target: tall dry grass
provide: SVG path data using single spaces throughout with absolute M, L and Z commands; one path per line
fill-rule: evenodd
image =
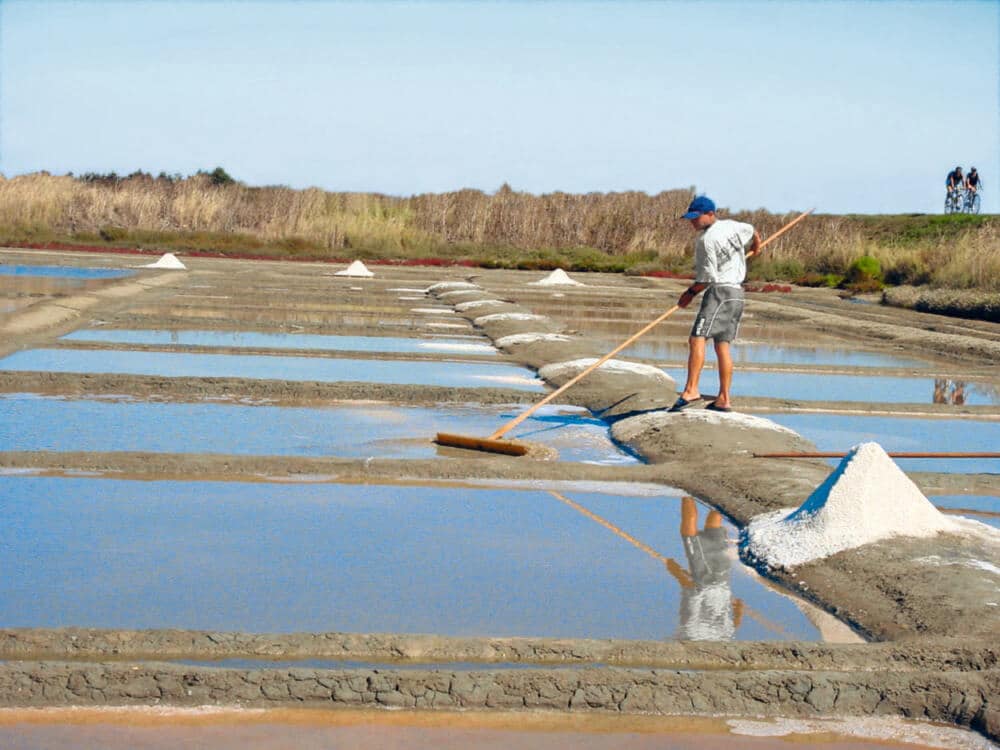
M 40 173 L 0 180 L 0 239 L 105 237 L 155 245 L 168 236 L 197 248 L 274 247 L 277 254 L 299 250 L 315 255 L 350 254 L 359 257 L 469 256 L 484 262 L 514 262 L 518 254 L 545 254 L 553 262 L 572 255 L 587 267 L 599 267 L 596 258 L 613 259 L 619 268 L 688 270 L 694 236 L 688 223 L 677 220 L 692 196 L 693 189 L 665 191 L 653 196 L 641 192 L 531 195 L 504 187 L 491 195 L 477 190 L 399 197 L 365 193 L 334 193 L 317 189 L 295 190 L 283 187 L 251 187 L 238 183 L 217 185 L 205 174 L 177 180 L 138 175 L 123 179 L 89 181 Z M 770 246 L 751 268 L 757 278 L 795 280 L 807 273 L 843 274 L 854 259 L 871 254 L 900 282 L 991 289 L 1000 288 L 1000 226 L 997 222 L 973 224 L 951 222 L 916 225 L 906 217 L 868 218 L 814 215 Z M 720 215 L 751 222 L 766 238 L 795 215 L 777 215 L 762 210 L 732 214 L 720 208 Z

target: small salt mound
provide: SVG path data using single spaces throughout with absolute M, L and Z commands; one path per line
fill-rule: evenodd
M 440 282 L 433 285 L 426 289 L 425 291 L 433 294 L 438 292 L 442 292 L 450 290 L 472 290 L 481 289 L 474 283 L 454 281 L 456 282 Z
M 362 277 L 373 277 L 374 273 L 367 268 L 364 263 L 359 260 L 354 260 L 347 268 L 337 272 L 333 275 L 339 276 Z
M 772 567 L 791 567 L 894 536 L 929 537 L 941 532 L 959 532 L 960 525 L 942 515 L 876 442 L 868 442 L 854 447 L 829 477 L 792 513 L 782 510 L 755 518 L 747 528 L 747 552 Z
M 715 425 L 723 425 L 755 430 L 766 430 L 796 436 L 794 431 L 764 418 L 738 412 L 723 413 L 702 409 L 690 409 L 677 413 L 671 413 L 664 410 L 654 411 L 617 421 L 613 428 L 613 435 L 616 440 L 623 442 L 629 442 L 650 431 L 658 431 L 668 423 L 681 421 L 705 423 Z
M 546 278 L 533 282 L 529 282 L 529 285 L 552 286 L 564 285 L 579 286 L 584 286 L 584 284 L 570 278 L 563 269 L 559 268 L 550 273 Z
M 506 336 L 499 338 L 494 342 L 496 347 L 503 348 L 507 348 L 513 346 L 538 342 L 568 342 L 572 340 L 571 337 L 562 334 L 544 333 L 520 333 Z
M 544 320 L 545 316 L 527 313 L 498 313 L 475 318 L 473 322 L 476 326 L 481 326 L 490 322 L 518 320 L 522 321 L 533 320 Z
M 442 301 L 453 300 L 456 298 L 465 297 L 472 295 L 480 295 L 484 293 L 484 290 L 477 288 L 470 289 L 461 289 L 442 292 L 436 295 L 438 299 Z
M 597 368 L 600 371 L 606 371 L 651 377 L 664 382 L 674 383 L 673 379 L 662 370 L 654 366 L 614 359 L 610 359 Z M 550 364 L 543 367 L 538 371 L 539 376 L 547 380 L 557 379 L 567 376 L 574 376 L 599 360 L 595 357 Z
M 172 253 L 166 253 L 153 263 L 144 265 L 140 267 L 147 268 L 170 269 L 177 270 L 186 270 L 186 266 Z
M 487 299 L 485 300 L 477 300 L 455 304 L 454 306 L 455 310 L 461 312 L 478 307 L 486 305 L 504 304 L 502 300 L 494 299 Z

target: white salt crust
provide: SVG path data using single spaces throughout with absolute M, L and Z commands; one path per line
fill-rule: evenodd
M 422 324 L 429 328 L 437 328 L 458 329 L 469 330 L 469 328 L 466 324 L 456 323 L 429 322 Z
M 446 308 L 411 308 L 410 312 L 422 314 L 449 315 L 453 315 L 455 314 L 454 310 Z
M 333 275 L 339 276 L 360 277 L 373 277 L 374 273 L 369 270 L 361 260 L 354 260 L 347 268 L 337 272 Z
M 452 290 L 472 290 L 481 289 L 478 286 L 469 282 L 459 281 L 452 282 L 440 282 L 433 285 L 424 290 L 429 293 L 445 292 Z
M 522 333 L 501 337 L 494 342 L 496 347 L 504 348 L 541 341 L 550 342 L 570 342 L 572 338 L 563 334 L 543 333 Z
M 390 288 L 386 291 L 393 292 L 410 293 L 426 295 L 426 290 L 418 288 L 408 288 L 404 287 L 402 288 L 396 287 L 398 288 Z
M 611 359 L 601 365 L 598 370 L 640 375 L 653 378 L 664 383 L 674 383 L 673 379 L 662 370 L 654 366 L 614 359 Z M 591 357 L 550 364 L 538 369 L 539 376 L 547 380 L 556 379 L 566 375 L 572 376 L 599 361 L 598 357 Z
M 454 304 L 455 309 L 460 312 L 463 312 L 467 310 L 486 305 L 503 304 L 503 301 L 498 299 L 488 299 L 484 300 L 477 300 L 461 303 Z
M 475 318 L 473 321 L 475 325 L 480 326 L 488 323 L 509 320 L 541 320 L 546 319 L 545 316 L 527 313 L 498 313 Z
M 553 271 L 547 276 L 539 281 L 529 282 L 529 285 L 552 286 L 584 286 L 584 284 L 569 277 L 563 269 L 560 268 Z
M 141 266 L 143 268 L 167 269 L 174 270 L 186 270 L 186 266 L 172 253 L 166 253 L 155 262 Z
M 856 717 L 845 719 L 802 719 L 780 718 L 768 720 L 732 719 L 727 722 L 733 734 L 760 737 L 776 737 L 822 733 L 833 733 L 853 738 L 911 744 L 934 748 L 962 748 L 966 750 L 986 750 L 997 747 L 988 740 L 967 730 L 921 723 L 896 717 L 881 716 L 877 717 Z
M 942 532 L 959 533 L 960 525 L 942 515 L 876 442 L 868 442 L 854 447 L 825 481 L 794 511 L 783 510 L 758 516 L 747 526 L 747 546 L 750 553 L 770 566 L 788 568 L 895 536 L 930 537 Z
M 662 410 L 639 415 L 616 422 L 613 428 L 613 434 L 618 441 L 628 442 L 649 431 L 671 424 L 677 425 L 677 420 L 697 421 L 711 424 L 736 426 L 741 428 L 765 430 L 797 436 L 794 431 L 763 418 L 737 412 L 721 413 L 696 408 L 677 413 L 672 413 Z
M 418 343 L 419 348 L 437 351 L 447 351 L 496 354 L 496 349 L 492 346 L 487 344 L 435 342 Z

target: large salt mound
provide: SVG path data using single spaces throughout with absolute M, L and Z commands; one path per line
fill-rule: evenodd
M 453 281 L 451 282 L 440 282 L 428 287 L 425 291 L 429 293 L 435 294 L 446 291 L 465 290 L 477 290 L 481 288 L 477 285 L 469 282 L 461 281 Z
M 563 269 L 560 268 L 553 271 L 547 276 L 539 281 L 529 282 L 529 285 L 554 286 L 584 286 L 584 284 L 570 278 Z
M 347 268 L 337 272 L 333 275 L 339 276 L 360 277 L 373 277 L 374 273 L 369 270 L 361 260 L 354 260 Z
M 528 313 L 497 313 L 474 318 L 473 323 L 477 326 L 482 326 L 491 322 L 508 321 L 515 321 L 542 320 L 546 316 Z
M 958 532 L 961 526 L 940 513 L 876 442 L 857 445 L 849 452 L 830 476 L 793 513 L 783 510 L 763 515 L 752 520 L 746 531 L 747 552 L 772 567 L 791 567 L 894 536 L 929 537 L 941 532 Z
M 186 266 L 172 253 L 166 253 L 153 263 L 147 264 L 140 267 L 147 268 L 181 270 L 186 270 Z
M 524 333 L 520 334 L 513 334 L 499 338 L 493 343 L 500 348 L 507 348 L 513 346 L 538 342 L 560 342 L 560 343 L 572 341 L 571 337 L 562 334 L 544 333 Z

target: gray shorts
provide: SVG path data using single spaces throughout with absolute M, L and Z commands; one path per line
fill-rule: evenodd
M 742 287 L 716 285 L 712 284 L 704 291 L 701 306 L 691 331 L 692 337 L 711 338 L 718 342 L 731 342 L 736 338 L 744 307 L 744 293 Z

